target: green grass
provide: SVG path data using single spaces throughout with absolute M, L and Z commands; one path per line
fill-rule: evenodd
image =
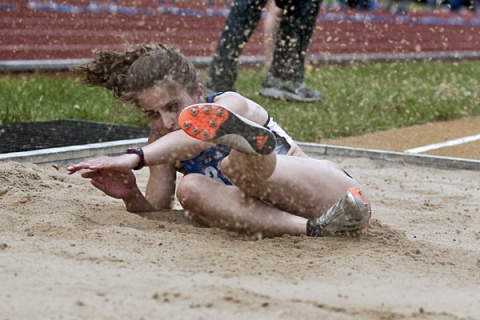
M 324 92 L 323 102 L 316 104 L 294 104 L 286 102 L 276 102 L 255 96 L 253 92 L 261 83 L 254 71 L 244 71 L 237 87 L 264 105 L 284 128 L 293 134 L 298 141 L 317 141 L 322 138 L 327 138 L 356 135 L 380 130 L 459 118 L 466 116 L 480 114 L 480 62 L 463 62 L 461 63 L 423 63 L 377 64 L 345 66 L 323 66 L 307 74 L 306 83 Z
M 480 114 L 480 62 L 460 62 L 456 63 L 436 62 L 414 62 L 395 64 L 363 64 L 343 66 L 322 66 L 307 73 L 306 80 L 309 86 L 320 89 L 324 95 L 323 102 L 312 104 L 296 103 L 267 99 L 256 94 L 265 73 L 262 69 L 242 69 L 237 84 L 238 90 L 263 105 L 271 114 L 296 140 L 316 142 L 320 139 L 355 135 L 393 128 L 452 119 Z M 126 124 L 146 125 L 140 120 L 142 116 L 138 111 L 122 112 L 111 107 L 115 102 L 105 90 L 87 88 L 80 85 L 76 78 L 37 76 L 27 77 L 15 77 L 5 76 L 0 79 L 0 123 L 39 121 L 59 119 L 75 119 Z
M 2 98 L 0 112 L 0 123 L 4 124 L 9 123 L 22 122 L 43 121 L 63 119 L 71 119 L 88 120 L 104 122 L 127 123 L 131 121 L 133 117 L 115 111 L 112 107 L 114 101 L 107 91 L 94 88 L 90 88 L 80 85 L 78 79 L 65 77 L 50 77 L 42 75 L 15 77 L 6 76 L 0 79 L 0 94 Z

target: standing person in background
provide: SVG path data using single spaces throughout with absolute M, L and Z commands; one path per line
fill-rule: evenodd
M 321 1 L 317 0 L 275 0 L 276 5 L 282 10 L 282 14 L 276 39 L 272 62 L 266 77 L 259 92 L 263 96 L 280 99 L 304 102 L 315 102 L 322 98 L 321 92 L 307 87 L 304 80 L 306 55 L 316 21 Z M 211 91 L 235 91 L 235 83 L 237 76 L 237 66 L 239 57 L 248 40 L 257 26 L 268 0 L 234 0 L 223 31 L 219 40 L 216 52 L 209 67 L 207 86 Z
M 266 7 L 266 13 L 263 26 L 264 45 L 265 67 L 269 70 L 273 58 L 273 54 L 275 46 L 276 38 L 282 14 L 282 10 L 276 6 L 274 1 L 270 1 Z
M 275 1 L 269 1 L 266 7 L 266 14 L 264 19 L 263 28 L 264 45 L 265 67 L 269 70 L 271 63 L 273 59 L 273 54 L 278 30 L 282 15 L 282 9 L 281 9 L 275 5 Z M 305 59 L 305 66 L 308 71 L 309 67 L 307 59 Z M 307 57 L 311 48 L 307 48 L 306 55 Z

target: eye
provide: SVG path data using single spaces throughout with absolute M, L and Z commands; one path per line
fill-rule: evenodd
M 151 111 L 146 113 L 147 118 L 150 119 L 155 120 L 160 118 L 161 116 L 162 115 L 158 112 L 154 111 Z
M 179 108 L 179 104 L 177 103 L 170 103 L 172 104 L 168 104 L 165 108 L 165 111 L 168 112 L 177 112 Z

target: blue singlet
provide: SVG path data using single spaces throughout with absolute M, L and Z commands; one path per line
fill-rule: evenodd
M 227 185 L 232 185 L 232 182 L 222 174 L 220 167 L 220 162 L 231 153 L 231 148 L 227 146 L 218 144 L 202 152 L 197 156 L 191 159 L 182 161 L 185 174 L 194 173 L 199 173 L 224 183 Z M 276 137 L 277 141 L 275 151 L 276 154 L 287 154 L 293 143 L 292 138 L 270 117 L 268 117 L 268 121 L 265 125 Z M 222 93 L 213 93 L 207 97 L 207 103 L 213 103 L 214 98 Z

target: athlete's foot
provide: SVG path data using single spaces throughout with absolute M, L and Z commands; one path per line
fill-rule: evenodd
M 307 235 L 312 236 L 327 236 L 350 235 L 356 235 L 367 226 L 368 223 L 371 216 L 371 210 L 370 205 L 364 198 L 356 186 L 348 189 L 344 196 L 336 203 L 324 214 L 320 217 L 315 219 L 309 219 L 307 223 Z
M 217 104 L 207 103 L 203 103 L 186 107 L 180 114 L 179 119 L 179 126 L 189 135 L 197 139 L 225 145 L 230 147 L 240 152 L 248 154 L 265 155 L 274 151 L 276 144 L 275 136 L 268 129 L 249 120 Z

